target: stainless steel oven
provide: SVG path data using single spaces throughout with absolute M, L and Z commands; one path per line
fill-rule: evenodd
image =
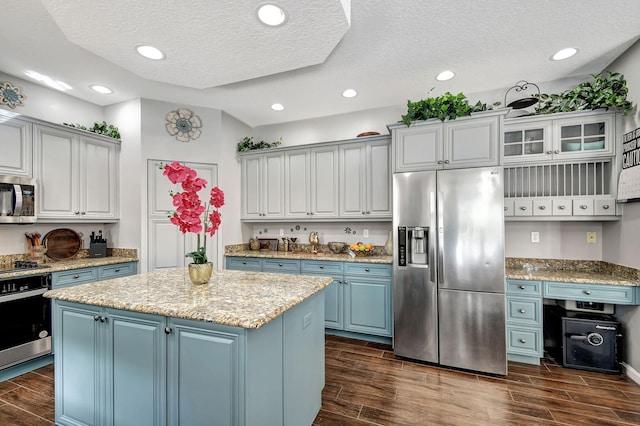
M 0 175 L 0 223 L 34 223 L 38 220 L 35 206 L 36 198 L 36 190 L 37 184 L 35 179 L 7 176 Z
M 0 279 L 0 369 L 2 369 L 51 353 L 51 310 L 50 299 L 44 298 L 43 294 L 49 289 L 51 281 L 51 274 L 37 274 L 21 277 Z

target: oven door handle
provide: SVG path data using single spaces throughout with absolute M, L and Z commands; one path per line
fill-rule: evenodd
M 49 290 L 47 288 L 39 289 L 9 294 L 0 296 L 0 303 L 23 299 L 40 295 L 42 295 Z

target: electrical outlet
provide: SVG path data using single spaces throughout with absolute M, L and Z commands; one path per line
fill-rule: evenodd
M 363 236 L 364 238 L 368 238 L 369 236 L 369 231 L 368 229 L 364 229 L 363 232 Z
M 284 229 L 280 229 L 279 231 L 279 235 L 280 237 L 284 236 Z
M 535 231 L 532 231 L 531 234 L 531 242 L 534 243 L 539 243 L 540 241 L 539 232 Z
M 588 231 L 587 234 L 586 239 L 588 244 L 596 244 L 597 242 L 597 233 L 594 231 Z

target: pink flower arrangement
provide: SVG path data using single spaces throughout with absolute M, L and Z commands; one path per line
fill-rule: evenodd
M 206 187 L 207 181 L 198 177 L 196 171 L 177 162 L 165 165 L 163 174 L 174 184 L 181 184 L 183 192 L 171 193 L 176 210 L 170 218 L 171 223 L 177 226 L 183 234 L 189 232 L 197 234 L 197 250 L 186 254 L 186 257 L 192 257 L 194 263 L 199 264 L 207 263 L 206 248 L 206 238 L 207 234 L 212 237 L 219 228 L 221 221 L 221 215 L 219 210 L 224 204 L 224 193 L 218 186 L 211 189 L 209 203 L 202 203 L 198 194 L 199 191 Z M 204 238 L 201 246 L 200 232 Z M 214 209 L 209 213 L 210 206 Z

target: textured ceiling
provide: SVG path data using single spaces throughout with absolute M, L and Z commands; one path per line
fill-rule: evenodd
M 5 0 L 0 8 L 4 20 L 0 28 L 0 72 L 26 79 L 24 71 L 31 69 L 72 85 L 68 94 L 103 106 L 141 97 L 186 105 L 219 108 L 251 126 L 258 126 L 390 106 L 403 107 L 408 99 L 415 100 L 449 91 L 462 92 L 473 99 L 476 94 L 485 102 L 501 101 L 505 91 L 521 79 L 539 83 L 543 91 L 555 80 L 575 81 L 602 70 L 639 38 L 640 0 L 620 0 L 606 4 L 599 0 L 533 0 L 521 3 L 510 0 L 428 0 L 376 0 L 342 1 L 316 0 L 279 2 L 290 7 L 288 24 L 279 29 L 265 28 L 255 23 L 255 9 L 263 0 L 170 2 L 148 0 L 101 2 L 82 2 L 78 0 Z M 146 62 L 132 54 L 135 45 L 142 43 L 185 47 L 168 53 L 179 61 Z M 228 10 L 219 23 L 236 22 L 219 33 L 210 27 L 212 7 Z M 579 54 L 567 60 L 555 63 L 548 59 L 556 50 L 569 46 L 578 47 Z M 89 85 L 98 83 L 111 87 L 116 93 L 105 96 L 90 91 Z M 325 46 L 313 48 L 291 48 L 288 42 L 264 36 L 296 38 L 296 43 Z M 444 69 L 452 69 L 457 76 L 448 82 L 436 82 L 435 75 Z M 359 96 L 347 100 L 340 95 L 345 88 L 356 88 Z M 210 57 L 215 44 L 226 52 L 225 58 Z M 285 110 L 277 113 L 268 107 L 275 102 L 283 103 Z M 315 25 L 319 13 L 328 24 Z M 236 59 L 235 51 L 242 52 L 243 60 Z

